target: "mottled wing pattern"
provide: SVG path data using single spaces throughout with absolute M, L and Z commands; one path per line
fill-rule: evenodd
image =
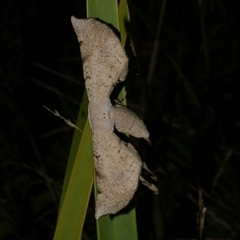
M 128 59 L 124 50 L 118 38 L 108 26 L 92 18 L 88 19 L 77 19 L 73 16 L 71 19 L 73 27 L 75 31 L 79 41 L 80 45 L 80 50 L 82 58 L 85 83 L 89 100 L 90 101 L 96 101 L 102 98 L 109 98 L 110 95 L 115 85 L 120 81 L 124 81 L 128 71 Z
M 83 70 L 86 88 L 89 100 L 88 112 L 88 117 L 93 134 L 93 149 L 97 180 L 97 184 L 98 192 L 95 217 L 98 219 L 103 215 L 116 213 L 126 206 L 132 198 L 137 189 L 140 177 L 141 168 L 145 166 L 141 161 L 138 153 L 132 145 L 121 140 L 114 134 L 114 127 L 121 132 L 130 134 L 136 137 L 142 137 L 149 141 L 149 134 L 143 122 L 133 112 L 122 106 L 112 105 L 109 98 L 112 91 L 117 83 L 124 80 L 127 74 L 128 68 L 128 59 L 122 46 L 118 38 L 108 26 L 94 19 L 78 19 L 71 17 L 72 24 L 78 38 L 83 65 Z M 141 181 L 147 186 L 148 183 L 141 177 Z
M 137 189 L 139 181 L 139 177 L 141 170 L 142 163 L 137 152 L 132 150 L 133 146 L 129 143 L 128 144 L 120 140 L 114 133 L 102 134 L 97 134 L 93 133 L 93 148 L 97 180 L 98 196 L 96 206 L 96 213 L 95 215 L 97 219 L 103 215 L 116 213 L 127 205 L 132 198 Z

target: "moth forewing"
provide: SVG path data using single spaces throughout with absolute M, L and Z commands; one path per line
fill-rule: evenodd
M 92 18 L 86 19 L 77 19 L 72 16 L 72 24 L 79 41 L 80 45 L 80 49 L 83 65 L 83 70 L 89 101 L 93 101 L 97 99 L 105 98 L 109 98 L 110 95 L 115 85 L 119 82 L 125 80 L 128 70 L 128 59 L 126 54 L 118 38 L 112 30 L 112 29 L 105 24 Z

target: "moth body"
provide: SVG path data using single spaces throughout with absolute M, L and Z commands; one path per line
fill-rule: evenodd
M 126 206 L 133 197 L 138 187 L 141 171 L 143 165 L 138 153 L 130 143 L 126 143 L 118 138 L 114 132 L 114 127 L 121 132 L 130 134 L 136 137 L 142 137 L 148 140 L 149 134 L 145 125 L 135 114 L 126 108 L 118 105 L 112 106 L 109 98 L 112 91 L 116 84 L 125 80 L 128 70 L 128 59 L 122 46 L 118 38 L 108 26 L 94 19 L 77 19 L 72 16 L 71 21 L 79 42 L 83 66 L 83 71 L 87 93 L 89 101 L 88 112 L 88 117 L 93 134 L 93 151 L 97 182 L 98 193 L 96 205 L 95 218 L 98 219 L 102 216 L 108 214 L 115 214 Z
M 113 119 L 110 118 L 110 114 L 111 110 L 113 107 L 109 99 L 103 99 L 103 100 L 95 102 L 89 102 L 88 109 L 88 118 L 93 132 L 103 132 L 101 133 L 113 132 L 114 127 L 114 123 Z

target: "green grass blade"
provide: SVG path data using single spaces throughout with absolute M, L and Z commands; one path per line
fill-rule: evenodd
M 77 130 L 75 130 L 70 152 L 64 182 L 61 199 L 59 210 L 58 223 L 55 231 L 54 240 L 67 239 L 74 240 L 79 238 L 81 235 L 89 200 L 93 182 L 92 146 L 91 131 L 89 124 L 87 120 L 87 115 L 88 101 L 86 91 L 83 96 L 82 102 L 80 108 L 76 125 L 81 129 L 85 128 L 84 129 L 83 133 Z
M 125 25 L 126 20 L 127 21 L 129 21 L 129 11 L 126 0 L 120 0 L 119 5 L 118 11 L 119 23 L 119 28 L 121 40 L 122 45 L 124 46 L 126 42 L 127 37 L 127 33 Z M 118 96 L 118 99 L 122 99 L 121 104 L 126 106 L 127 104 L 126 97 L 125 99 L 126 94 L 126 90 L 125 87 L 123 87 Z
M 87 0 L 87 17 L 90 17 L 97 18 L 105 22 L 110 24 L 116 28 L 117 29 L 119 29 L 118 12 L 118 8 L 117 1 L 115 0 Z
M 109 216 L 105 216 L 101 218 L 98 222 L 98 235 L 99 239 L 104 240 L 122 240 L 129 239 L 133 240 L 138 239 L 137 232 L 136 218 L 135 209 L 132 209 L 129 213 L 125 214 L 121 214 L 114 216 L 112 220 Z
M 76 157 L 80 142 L 81 141 L 82 133 L 76 129 L 75 130 L 71 147 L 69 155 L 68 163 L 67 168 L 65 175 L 62 193 L 61 198 L 59 210 L 61 208 L 63 200 L 65 196 L 66 191 L 71 174 Z M 86 91 L 85 91 L 83 96 L 81 105 L 79 111 L 76 125 L 82 130 L 84 129 L 87 118 L 88 100 L 87 96 Z
M 118 12 L 119 18 L 119 27 L 121 38 L 121 42 L 123 46 L 125 45 L 127 36 L 127 30 L 126 32 L 125 22 L 128 21 L 129 21 L 129 10 L 127 5 L 126 0 L 120 0 Z
M 61 210 L 59 215 L 58 222 L 54 237 L 54 240 L 75 240 L 80 239 L 87 209 L 90 193 L 92 188 L 93 176 L 92 146 L 91 133 L 89 122 L 87 121 L 85 126 L 80 145 L 77 152 L 76 157 L 71 173 L 66 191 L 65 196 L 63 200 Z
M 63 189 L 57 226 L 54 237 L 54 240 L 65 239 L 79 239 L 81 236 L 89 199 L 93 180 L 93 176 L 92 137 L 91 129 L 87 120 L 83 134 L 76 131 L 75 132 L 69 158 Z M 137 229 L 136 224 L 135 209 L 133 209 L 127 214 L 116 215 L 112 220 L 109 216 L 104 216 L 97 222 L 98 236 L 99 239 L 137 239 Z M 87 1 L 87 13 L 88 17 L 96 17 L 112 25 L 117 29 L 119 29 L 118 11 L 117 1 L 103 0 L 105 1 Z M 77 126 L 82 129 L 87 117 L 87 97 L 85 91 L 77 122 Z M 126 30 L 122 30 L 121 37 L 125 43 L 126 37 Z M 121 92 L 123 96 L 124 89 Z M 125 21 L 123 17 L 121 21 Z
M 137 234 L 136 218 L 135 209 L 133 209 L 126 214 L 119 214 L 115 215 L 112 219 L 108 216 L 103 216 L 97 221 L 98 239 L 105 240 L 115 240 L 132 239 L 130 240 L 138 239 Z M 123 28 L 127 9 L 126 2 L 121 2 L 120 6 L 120 11 L 118 12 L 117 0 L 104 0 L 100 1 L 98 0 L 92 1 L 94 0 L 87 0 L 87 17 L 93 17 L 98 18 L 112 25 L 119 30 L 119 26 L 121 26 L 121 35 L 122 43 L 125 43 L 126 37 L 126 31 L 124 27 Z M 124 96 L 125 90 L 123 88 L 118 97 Z M 96 192 L 96 179 L 95 181 L 95 194 Z

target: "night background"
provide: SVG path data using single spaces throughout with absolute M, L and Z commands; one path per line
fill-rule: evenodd
M 139 239 L 157 239 L 162 230 L 165 239 L 179 239 L 198 238 L 197 223 L 199 189 L 207 209 L 203 238 L 216 238 L 237 239 L 240 235 L 240 107 L 240 24 L 239 1 L 209 0 L 190 1 L 132 0 L 129 3 L 131 21 L 126 25 L 130 36 L 125 47 L 130 61 L 129 72 L 126 82 L 128 107 L 142 118 L 150 131 L 152 142 L 150 147 L 145 140 L 130 138 L 133 144 L 139 152 L 143 160 L 158 178 L 159 195 L 157 196 L 141 184 L 133 200 L 136 207 Z M 44 109 L 43 104 L 53 110 L 58 110 L 61 115 L 75 123 L 84 91 L 84 82 L 78 43 L 70 21 L 72 15 L 81 18 L 86 17 L 86 6 L 84 0 L 72 1 L 37 0 L 29 1 L 2 0 L 0 4 L 0 27 L 1 31 L 0 44 L 0 225 L 0 239 L 8 240 L 13 239 L 25 240 L 48 239 L 53 238 L 64 176 L 74 130 L 58 118 Z M 96 226 L 94 216 L 94 199 L 92 195 L 84 228 L 83 239 L 96 239 Z M 134 57 L 132 45 L 136 52 Z

